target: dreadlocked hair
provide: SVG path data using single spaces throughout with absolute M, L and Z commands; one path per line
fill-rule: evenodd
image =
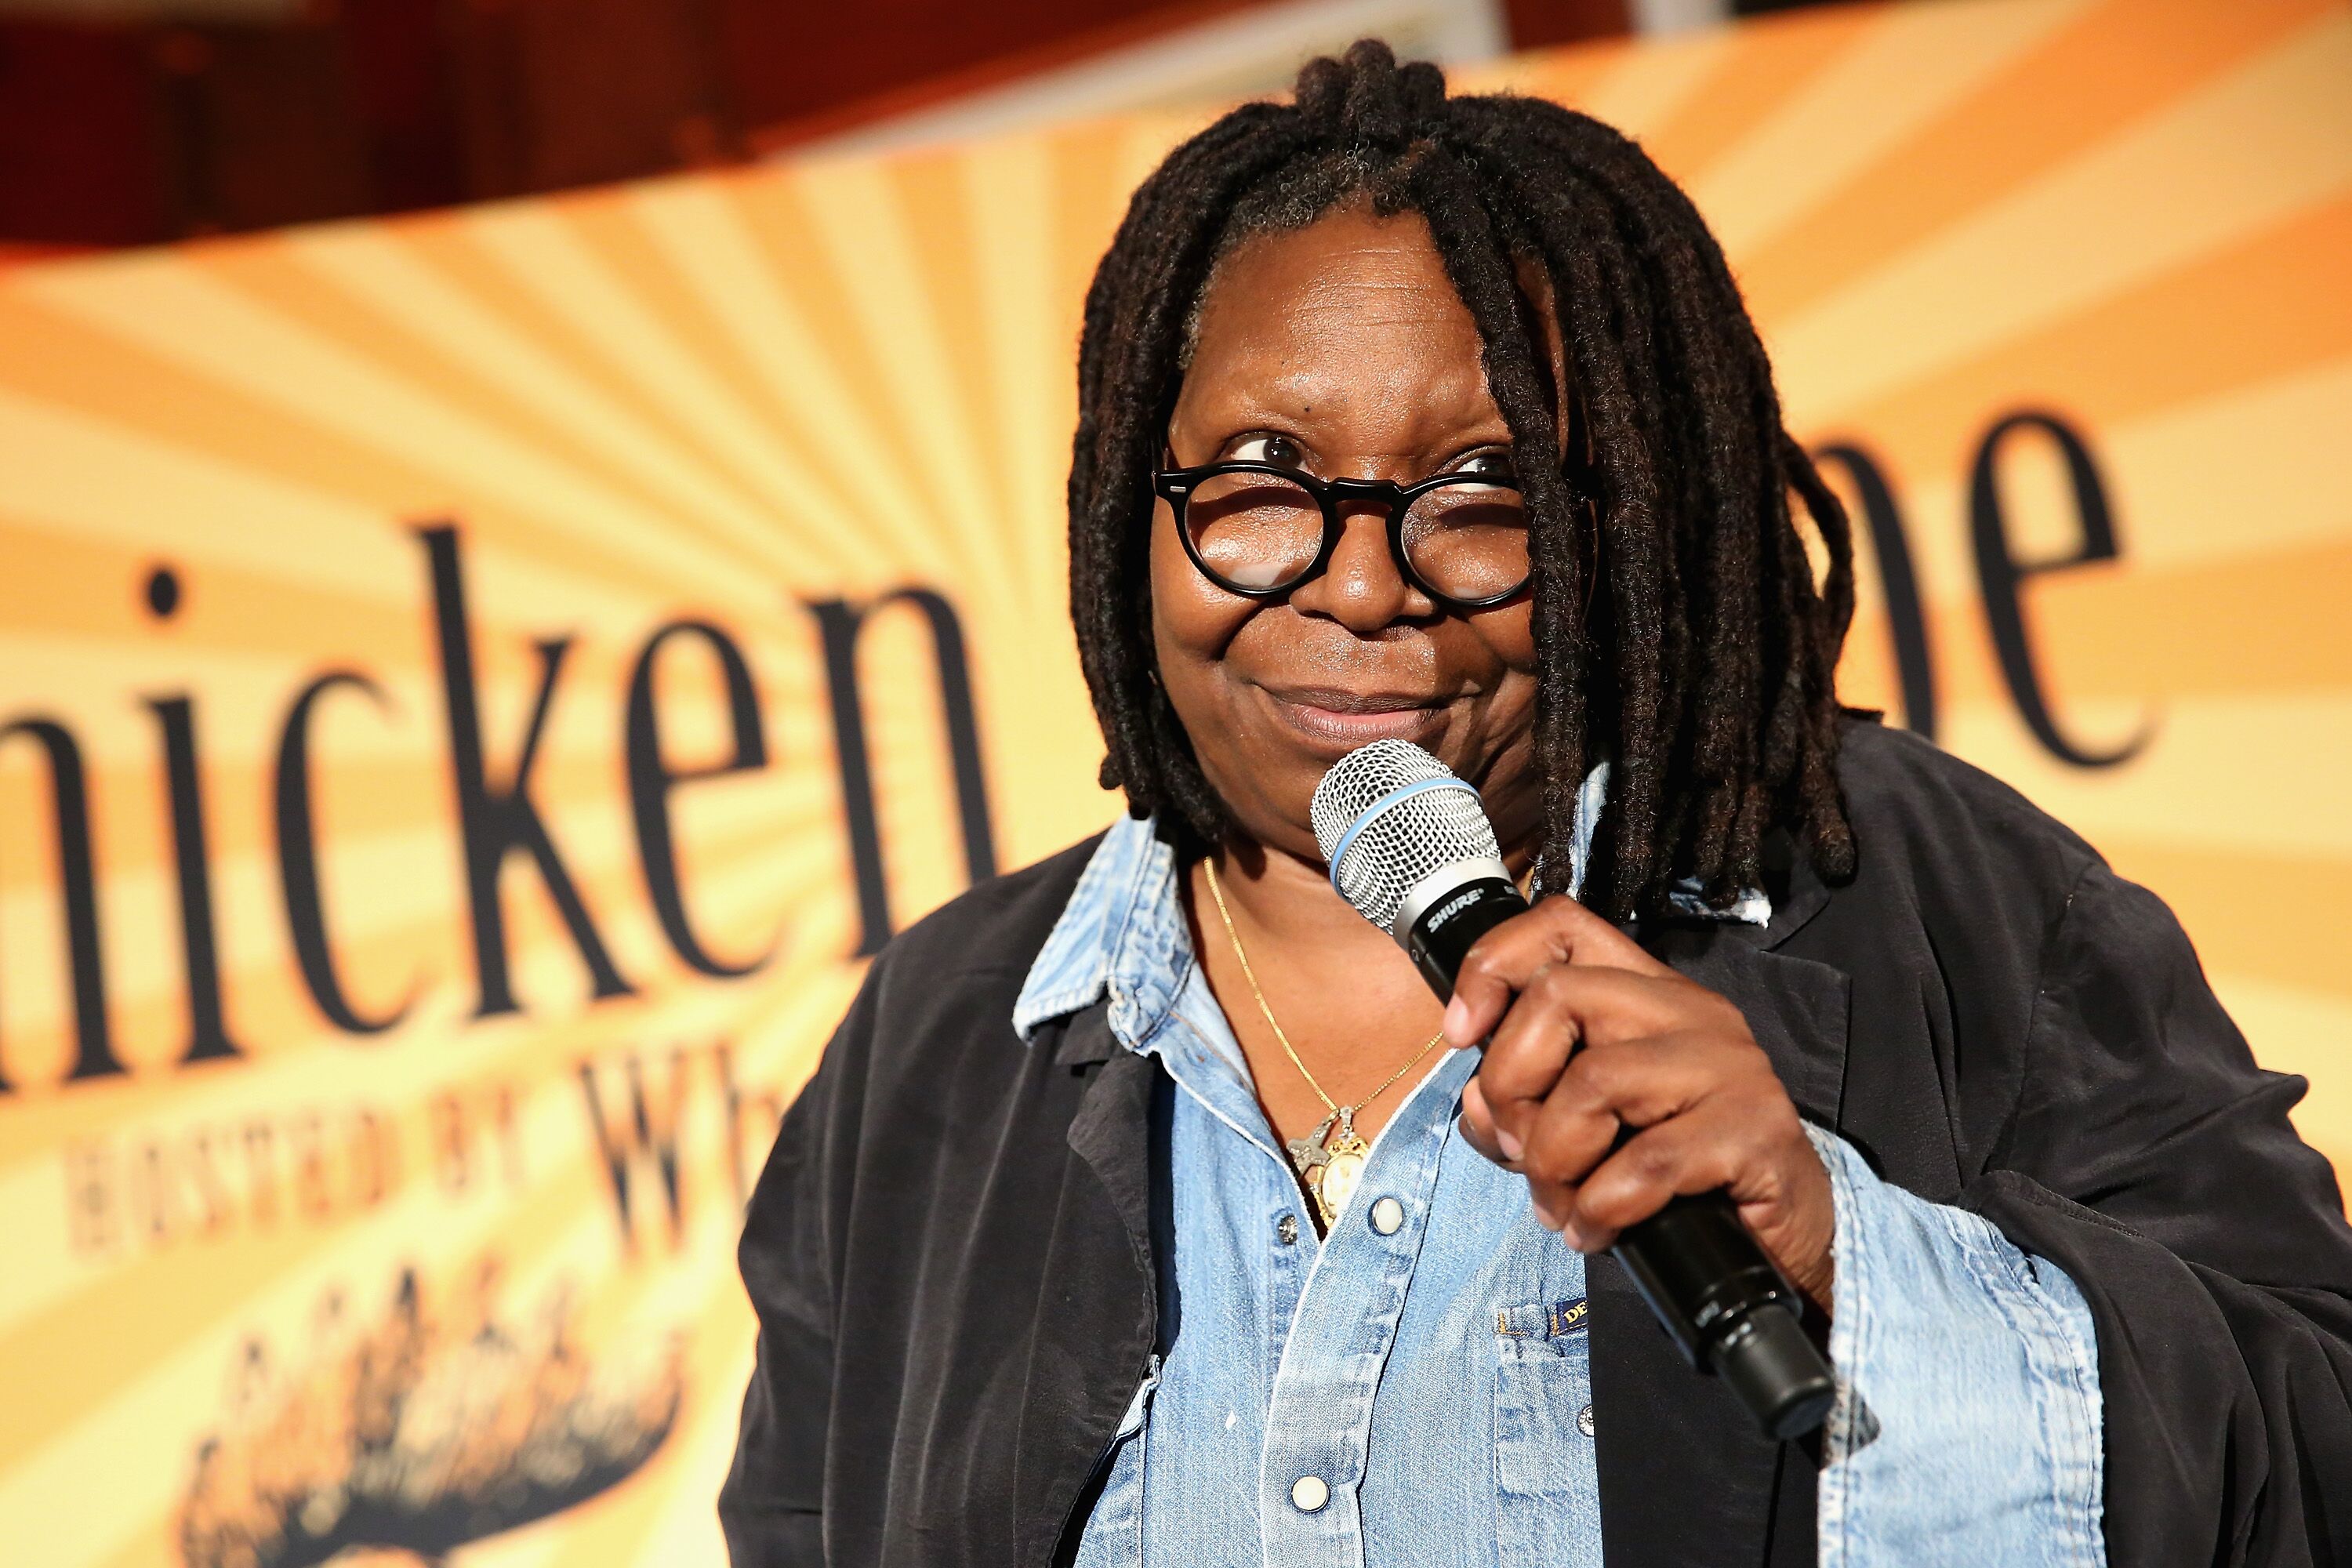
M 1078 368 L 1079 415 L 1068 487 L 1072 608 L 1084 671 L 1108 745 L 1102 780 L 1183 842 L 1217 843 L 1230 824 L 1157 677 L 1149 590 L 1150 488 L 1208 282 L 1220 258 L 1249 236 L 1306 226 L 1345 202 L 1367 202 L 1379 216 L 1416 210 L 1480 334 L 1488 386 L 1512 434 L 1530 529 L 1532 622 L 1539 662 L 1534 738 L 1543 798 L 1536 876 L 1544 889 L 1566 888 L 1577 793 L 1593 759 L 1612 759 L 1611 786 L 1580 896 L 1617 918 L 1659 908 L 1676 883 L 1694 878 L 1715 903 L 1759 884 L 1764 835 L 1785 825 L 1830 881 L 1851 878 L 1855 851 L 1835 772 L 1839 713 L 1832 678 L 1853 611 L 1852 542 L 1843 508 L 1783 426 L 1768 361 L 1720 249 L 1688 198 L 1633 142 L 1591 118 L 1533 97 L 1447 95 L 1442 72 L 1369 39 L 1301 70 L 1293 103 L 1245 103 L 1174 150 L 1137 191 L 1086 299 Z M 1573 386 L 1570 450 L 1518 268 L 1531 262 L 1549 277 Z M 1790 510 L 1792 492 L 1811 517 L 1827 563 L 1820 585 Z

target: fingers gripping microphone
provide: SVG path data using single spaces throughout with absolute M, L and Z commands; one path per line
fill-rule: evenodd
M 1506 867 L 1477 793 L 1423 749 L 1391 739 L 1362 746 L 1333 765 L 1314 793 L 1311 818 L 1335 888 L 1359 912 L 1396 937 L 1440 998 L 1450 998 L 1460 965 L 1479 936 L 1528 909 Z M 1744 1225 L 1727 1194 L 1675 1198 L 1662 1212 L 1623 1232 L 1612 1253 L 1630 1273 L 1651 1310 L 1694 1366 L 1721 1374 L 1772 1438 L 1789 1440 L 1819 1427 L 1834 1396 L 1831 1369 L 1797 1321 L 1798 1297 Z

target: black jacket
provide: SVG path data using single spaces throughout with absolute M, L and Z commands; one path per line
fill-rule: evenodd
M 2095 1312 L 2105 1418 L 2105 1535 L 2115 1565 L 2352 1563 L 2352 1243 L 2330 1167 L 2288 1125 L 2304 1081 L 2258 1069 L 2168 910 L 2011 790 L 1908 734 L 1850 722 L 1840 768 L 1861 855 L 1853 882 L 1828 889 L 1800 858 L 1775 875 L 1771 924 L 1651 923 L 1639 933 L 1652 952 L 1738 1003 L 1801 1110 L 1857 1145 L 1885 1177 L 1933 1201 L 1970 1208 L 2071 1274 Z M 737 1568 L 890 1563 L 995 1568 L 1053 1563 L 1073 1547 L 1108 1442 L 1156 1345 L 1151 1114 L 1161 1070 L 1116 1045 L 1098 1004 L 1021 1042 L 1009 1025 L 1014 999 L 1093 845 L 974 889 L 898 938 L 877 961 L 814 1079 L 788 1115 L 751 1206 L 740 1258 L 761 1335 L 720 1515 Z M 1614 1263 L 1594 1260 L 1591 1336 L 1604 1552 L 1612 1564 L 1796 1563 L 1813 1560 L 1813 1458 L 1759 1438 L 1725 1388 L 1685 1369 Z

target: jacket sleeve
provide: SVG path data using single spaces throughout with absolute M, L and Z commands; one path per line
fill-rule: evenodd
M 1999 1150 L 1962 1199 L 2027 1252 L 2053 1260 L 2079 1287 L 2095 1317 L 2104 1412 L 2105 1524 L 2109 1561 L 2119 1568 L 2227 1564 L 2263 1568 L 2352 1563 L 2352 1236 L 2328 1162 L 2299 1140 L 2287 1117 L 2306 1082 L 2262 1070 L 2209 986 L 2185 933 L 2156 896 L 2094 863 L 2082 874 L 2047 938 L 2017 1108 Z
M 823 1500 L 833 1396 L 839 1228 L 834 1217 L 850 1163 L 854 1122 L 870 1037 L 871 971 L 867 985 L 825 1048 L 819 1068 L 786 1114 L 751 1199 L 739 1248 L 740 1268 L 759 1324 L 755 1366 L 745 1395 L 737 1447 L 719 1500 L 719 1514 L 733 1568 L 818 1568 L 824 1563 Z

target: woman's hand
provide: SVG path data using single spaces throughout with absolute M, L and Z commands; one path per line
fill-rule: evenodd
M 1487 1042 L 1483 1066 L 1464 1091 L 1464 1136 L 1489 1158 L 1527 1178 L 1538 1218 L 1584 1253 L 1606 1249 L 1623 1229 L 1655 1213 L 1673 1196 L 1725 1188 L 1759 1240 L 1810 1300 L 1827 1310 L 1833 1275 L 1833 1211 L 1829 1178 L 1772 1067 L 1734 1004 L 1662 964 L 1605 921 L 1566 898 L 1553 897 L 1486 935 L 1465 959 L 1444 1021 L 1447 1042 L 1458 1047 Z

